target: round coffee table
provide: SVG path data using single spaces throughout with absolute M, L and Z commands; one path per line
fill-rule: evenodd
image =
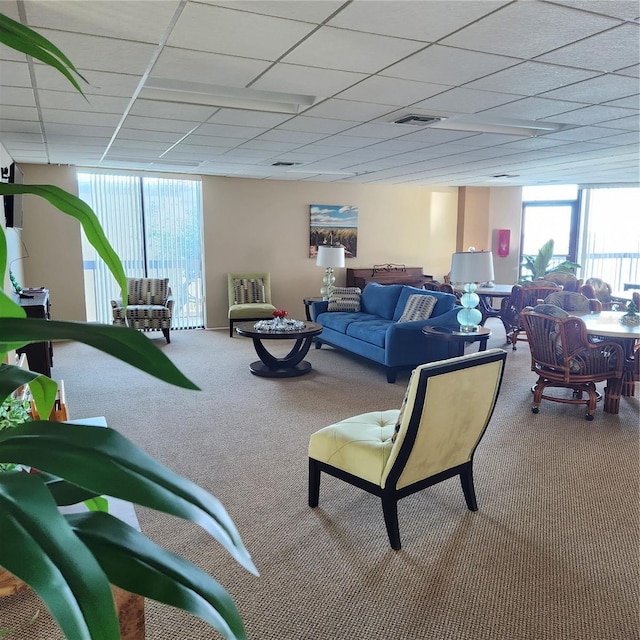
M 238 323 L 235 328 L 238 334 L 253 339 L 255 349 L 260 360 L 251 363 L 249 367 L 252 373 L 259 376 L 280 378 L 301 376 L 309 372 L 312 368 L 310 363 L 304 359 L 315 336 L 319 335 L 322 331 L 322 325 L 307 321 L 302 329 L 291 331 L 267 331 L 255 329 L 255 321 Z M 263 340 L 295 340 L 295 343 L 287 355 L 282 358 L 278 358 L 270 353 L 263 344 Z
M 421 330 L 426 336 L 442 340 L 448 341 L 448 347 L 449 357 L 454 357 L 464 355 L 464 346 L 466 342 L 480 342 L 478 351 L 485 351 L 487 346 L 487 340 L 491 335 L 491 331 L 483 327 L 479 327 L 475 332 L 466 332 L 456 331 L 448 327 L 426 326 Z

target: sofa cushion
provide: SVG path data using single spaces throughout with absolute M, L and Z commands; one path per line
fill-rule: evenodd
M 316 321 L 325 327 L 341 333 L 347 334 L 347 328 L 353 323 L 358 323 L 367 320 L 376 320 L 376 317 L 362 312 L 324 312 L 317 316 Z
M 369 282 L 365 287 L 362 293 L 361 300 L 362 310 L 367 313 L 389 320 L 394 319 L 394 313 L 400 295 L 404 287 L 397 284 L 383 285 L 373 282 Z
M 387 330 L 392 323 L 388 320 L 383 320 L 377 317 L 376 319 L 354 322 L 348 325 L 346 333 L 349 336 L 374 345 L 383 348 L 385 347 L 385 343 Z
M 331 291 L 329 298 L 328 307 L 328 312 L 359 312 L 361 307 L 361 289 L 358 287 L 334 287 Z
M 431 316 L 432 312 L 438 300 L 433 296 L 415 295 L 411 295 L 408 299 L 403 313 L 398 322 L 402 323 L 420 320 L 426 320 Z
M 421 289 L 414 287 L 404 285 L 398 299 L 397 304 L 393 316 L 393 320 L 398 321 L 402 315 L 406 306 L 408 299 L 411 295 L 422 295 L 435 297 L 437 301 L 430 317 L 439 316 L 453 309 L 456 304 L 456 297 L 452 294 Z

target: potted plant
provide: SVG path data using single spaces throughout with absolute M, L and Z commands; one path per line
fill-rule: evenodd
M 549 239 L 538 251 L 537 255 L 524 255 L 522 267 L 530 272 L 520 279 L 525 282 L 544 278 L 547 274 L 561 272 L 575 274 L 577 269 L 582 266 L 567 259 L 551 268 L 548 267 L 554 254 L 554 239 Z
M 0 474 L 0 565 L 33 588 L 45 603 L 65 635 L 76 640 L 120 638 L 110 583 L 129 591 L 184 609 L 206 620 L 226 639 L 247 637 L 235 603 L 217 581 L 182 558 L 159 547 L 136 530 L 105 512 L 62 515 L 58 507 L 106 494 L 199 523 L 246 569 L 258 574 L 231 519 L 217 499 L 193 483 L 161 465 L 113 429 L 35 420 L 0 431 L 0 462 L 38 468 L 38 475 L 11 471 Z M 133 328 L 29 318 L 4 289 L 7 278 L 7 248 L 4 230 L 0 227 L 0 272 L 3 281 L 0 299 L 0 402 L 20 386 L 28 384 L 39 415 L 50 416 L 58 385 L 47 377 L 6 363 L 8 353 L 29 343 L 56 340 L 75 340 L 84 342 L 166 382 L 185 388 L 197 389 L 148 338 Z M 35 194 L 80 221 L 87 237 L 126 294 L 126 279 L 122 264 L 110 245 L 93 211 L 80 199 L 51 185 L 22 185 L 2 183 L 0 195 Z M 30 29 L 0 14 L 0 42 L 59 70 L 82 93 L 77 78 L 83 79 L 69 60 L 52 43 Z

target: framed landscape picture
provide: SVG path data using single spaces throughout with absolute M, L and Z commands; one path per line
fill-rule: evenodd
M 357 249 L 358 208 L 354 206 L 340 205 L 329 205 L 311 204 L 310 209 L 310 240 L 309 257 L 316 258 L 319 245 L 341 246 L 345 248 L 345 258 L 356 258 Z

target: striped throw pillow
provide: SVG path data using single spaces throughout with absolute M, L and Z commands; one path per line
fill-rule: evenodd
M 399 323 L 420 320 L 425 320 L 430 317 L 437 302 L 437 299 L 433 296 L 427 295 L 416 294 L 409 296 L 402 315 L 398 321 Z
M 261 278 L 244 278 L 233 280 L 235 304 L 260 303 L 266 303 L 265 295 L 264 284 Z
M 331 291 L 329 298 L 328 307 L 329 312 L 339 311 L 346 312 L 359 312 L 361 307 L 361 289 L 357 287 L 334 287 Z

